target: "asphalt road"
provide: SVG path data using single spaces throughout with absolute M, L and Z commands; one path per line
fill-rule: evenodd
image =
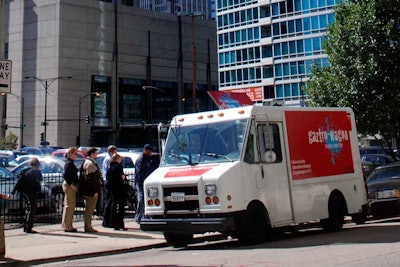
M 326 267 L 333 266 L 361 266 L 365 267 L 388 266 L 400 266 L 400 217 L 383 220 L 371 221 L 364 225 L 346 224 L 343 231 L 335 233 L 325 233 L 318 227 L 288 232 L 279 232 L 269 241 L 256 246 L 242 246 L 236 240 L 231 238 L 207 241 L 191 245 L 186 248 L 175 248 L 169 247 L 97 257 L 59 262 L 35 266 L 165 266 L 250 266 L 254 267 L 293 266 L 322 266 Z

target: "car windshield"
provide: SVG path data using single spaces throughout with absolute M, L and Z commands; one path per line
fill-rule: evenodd
M 184 165 L 194 165 L 199 163 L 218 162 L 230 162 L 239 160 L 243 147 L 243 141 L 248 121 L 246 118 L 241 120 L 234 120 L 222 122 L 196 125 L 181 127 L 179 125 L 171 127 L 166 141 L 165 148 L 161 162 L 161 166 Z
M 373 183 L 380 182 L 393 179 L 400 178 L 400 166 L 397 166 L 395 167 L 386 168 L 382 169 L 378 170 L 378 169 L 374 171 L 368 179 L 368 183 Z

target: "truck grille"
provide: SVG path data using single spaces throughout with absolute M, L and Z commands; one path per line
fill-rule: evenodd
M 197 211 L 199 208 L 198 194 L 197 185 L 196 186 L 192 186 L 172 187 L 164 187 L 163 190 L 164 196 L 165 210 L 166 212 L 171 211 L 188 211 L 190 212 Z M 171 197 L 172 193 L 184 193 L 184 201 L 176 202 L 173 201 Z

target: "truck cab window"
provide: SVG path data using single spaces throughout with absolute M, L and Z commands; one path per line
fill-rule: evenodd
M 250 130 L 246 146 L 246 148 L 244 157 L 244 161 L 248 163 L 252 164 L 257 162 L 256 158 L 257 156 L 255 144 L 256 144 L 255 139 L 256 133 L 255 128 L 255 124 L 253 120 L 252 123 L 250 127 Z
M 262 124 L 258 126 L 258 133 L 260 144 L 260 149 L 263 162 L 268 163 L 275 163 L 282 162 L 282 157 L 279 127 L 278 124 L 270 124 L 266 125 Z

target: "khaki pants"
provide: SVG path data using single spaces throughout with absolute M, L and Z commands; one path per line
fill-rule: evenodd
M 76 192 L 64 181 L 62 185 L 62 188 L 64 192 L 64 204 L 63 211 L 61 228 L 64 230 L 72 230 L 73 228 L 73 218 L 76 205 Z
M 89 230 L 92 229 L 92 217 L 97 203 L 98 195 L 94 196 L 95 197 L 84 196 L 85 202 L 85 209 L 84 216 L 85 230 Z

